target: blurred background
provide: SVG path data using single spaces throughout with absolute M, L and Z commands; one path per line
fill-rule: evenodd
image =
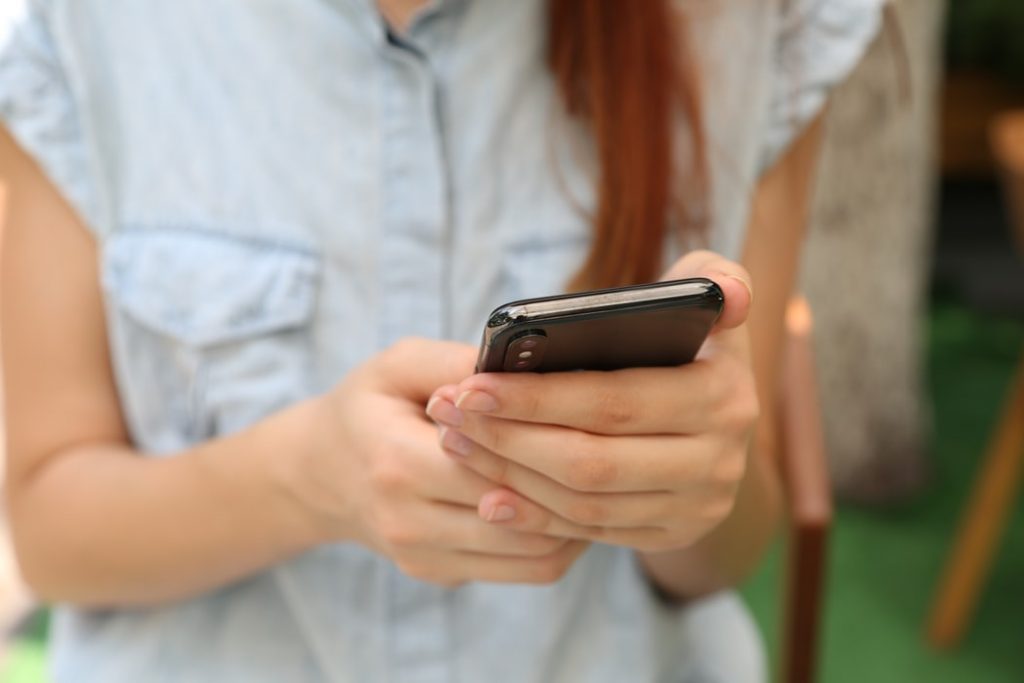
M 818 639 L 817 680 L 832 682 L 930 681 L 1015 682 L 1024 680 L 1024 521 L 1017 495 L 1024 450 L 1024 380 L 1013 386 L 1024 345 L 1024 6 L 1023 0 L 895 0 L 887 26 L 856 73 L 835 93 L 802 286 L 814 312 L 816 361 L 831 479 L 838 501 L 828 540 Z M 48 614 L 22 591 L 4 542 L 0 550 L 0 623 L 6 634 L 0 655 L 0 682 L 44 682 Z M 780 648 L 786 547 L 781 544 L 743 590 L 777 659 Z

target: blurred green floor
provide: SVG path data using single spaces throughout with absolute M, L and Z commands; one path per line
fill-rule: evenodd
M 935 306 L 930 323 L 929 377 L 935 405 L 934 468 L 932 484 L 920 498 L 894 509 L 875 511 L 852 508 L 840 508 L 831 546 L 828 602 L 825 623 L 822 680 L 826 683 L 948 682 L 993 683 L 1024 681 L 1024 506 L 1019 504 L 972 628 L 962 647 L 952 654 L 938 655 L 923 645 L 922 625 L 940 565 L 947 551 L 949 539 L 1002 399 L 1012 370 L 1024 341 L 1024 323 L 976 315 L 947 302 Z M 779 559 L 777 552 L 744 591 L 773 648 L 778 620 Z M 15 683 L 37 683 L 44 680 L 41 629 L 36 634 L 15 644 L 0 680 Z
M 975 623 L 960 649 L 950 654 L 938 654 L 923 645 L 923 625 L 937 578 L 962 507 L 1024 341 L 1024 323 L 976 315 L 949 303 L 936 305 L 931 316 L 928 370 L 934 404 L 933 471 L 931 485 L 918 499 L 897 508 L 875 511 L 846 507 L 839 509 L 831 547 L 821 680 L 830 683 L 944 682 L 995 683 L 1024 682 L 1024 504 L 1018 504 L 978 611 Z M 778 621 L 779 557 L 777 552 L 744 591 L 773 647 Z

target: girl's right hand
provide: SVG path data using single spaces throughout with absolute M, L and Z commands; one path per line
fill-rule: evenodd
M 560 578 L 587 547 L 586 543 L 508 529 L 480 519 L 476 507 L 482 495 L 493 489 L 493 483 L 446 457 L 438 444 L 437 427 L 425 417 L 425 403 L 438 386 L 457 383 L 472 373 L 476 350 L 467 345 L 418 339 L 404 339 L 358 366 L 336 388 L 313 401 L 309 443 L 289 457 L 288 484 L 303 510 L 310 513 L 324 541 L 355 541 L 390 559 L 407 575 L 424 581 L 450 586 L 473 580 L 518 583 L 550 583 Z

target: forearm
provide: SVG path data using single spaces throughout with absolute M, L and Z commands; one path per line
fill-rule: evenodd
M 777 391 L 779 361 L 784 340 L 784 310 L 793 290 L 802 240 L 806 230 L 814 176 L 820 149 L 824 116 L 824 112 L 817 116 L 772 169 L 761 179 L 754 200 L 742 260 L 751 275 L 757 294 L 749 316 L 754 368 L 762 410 L 762 422 L 748 469 L 732 515 L 712 533 L 688 549 L 666 553 L 641 555 L 641 562 L 653 581 L 668 593 L 682 598 L 699 596 L 737 583 L 755 567 L 775 532 L 781 515 L 782 500 L 773 453 L 768 450 L 778 440 L 773 431 L 774 399 Z
M 19 481 L 9 482 L 9 504 L 14 542 L 21 567 L 32 589 L 44 600 L 94 606 L 144 605 L 188 597 L 224 585 L 316 544 L 318 533 L 291 492 L 285 472 L 286 454 L 303 440 L 304 425 L 314 418 L 309 401 L 275 415 L 245 431 L 167 457 L 145 458 L 121 445 L 83 444 L 52 455 Z
M 674 598 L 683 599 L 696 598 L 737 584 L 751 572 L 758 564 L 778 528 L 782 507 L 780 485 L 774 468 L 769 460 L 754 453 L 751 458 L 731 515 L 713 531 L 692 546 L 684 549 L 657 553 L 638 553 L 641 564 L 651 581 L 660 589 Z

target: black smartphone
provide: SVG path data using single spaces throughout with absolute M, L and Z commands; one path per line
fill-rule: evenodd
M 724 303 L 723 291 L 712 281 L 703 277 L 517 301 L 506 304 L 494 310 L 486 323 L 476 372 L 544 372 L 578 370 L 612 370 L 631 367 L 680 365 L 692 361 L 721 313 Z

